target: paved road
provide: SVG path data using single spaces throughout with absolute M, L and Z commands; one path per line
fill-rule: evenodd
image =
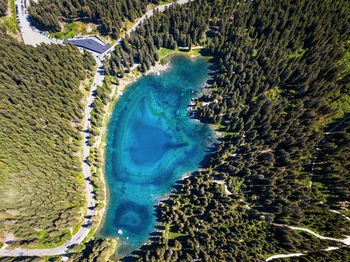
M 28 14 L 27 13 L 27 9 L 25 5 L 24 4 L 24 0 L 15 0 L 15 4 L 17 7 L 18 12 L 17 15 L 18 16 L 17 20 L 19 24 L 22 35 L 23 40 L 25 44 L 36 46 L 42 43 L 48 43 L 46 44 L 53 43 L 62 43 L 62 40 L 59 40 L 52 38 L 45 33 L 38 30 L 30 25 L 30 19 Z M 27 3 L 29 3 L 29 0 L 27 0 Z M 23 10 L 22 8 L 23 5 Z
M 88 207 L 86 215 L 84 219 L 83 225 L 80 229 L 68 242 L 61 246 L 55 248 L 49 249 L 22 249 L 18 248 L 13 250 L 6 250 L 0 249 L 0 256 L 37 256 L 60 255 L 65 254 L 66 250 L 70 247 L 74 245 L 82 242 L 88 234 L 91 229 L 87 227 L 91 222 L 91 220 L 94 215 L 95 204 L 93 188 L 90 179 L 91 172 L 90 167 L 84 160 L 83 165 L 83 171 L 86 184 L 86 191 L 88 203 Z M 85 131 L 89 128 L 90 124 L 90 120 L 92 107 L 91 106 L 95 98 L 94 94 L 97 86 L 102 84 L 104 77 L 104 72 L 102 64 L 98 59 L 97 63 L 98 67 L 97 73 L 95 75 L 92 88 L 89 96 L 87 99 L 87 106 L 84 113 L 84 132 L 83 139 L 84 143 L 83 152 L 83 157 L 85 161 L 89 154 L 90 147 L 88 143 L 88 139 L 89 133 Z
M 155 12 L 162 12 L 166 10 L 169 7 L 175 3 L 171 3 L 167 4 L 161 5 L 147 12 L 120 38 L 118 40 L 110 49 L 105 52 L 106 55 L 107 53 L 107 57 L 110 57 L 110 53 L 115 49 L 116 45 L 119 45 L 124 37 L 127 35 L 129 36 L 130 34 L 131 33 L 136 30 L 138 26 L 142 23 L 148 18 L 155 14 Z M 178 0 L 176 4 L 181 5 L 185 4 L 189 2 L 193 2 L 195 0 Z
M 86 183 L 86 190 L 88 206 L 87 213 L 82 226 L 78 232 L 66 243 L 58 247 L 50 249 L 22 249 L 18 248 L 13 250 L 0 249 L 0 256 L 41 256 L 64 255 L 68 249 L 74 245 L 81 243 L 88 234 L 90 229 L 85 226 L 89 225 L 94 214 L 95 205 L 93 188 L 90 179 L 91 172 L 90 167 L 87 163 L 86 160 L 89 154 L 90 148 L 88 141 L 89 134 L 87 131 L 90 125 L 90 121 L 92 106 L 92 104 L 95 98 L 95 92 L 98 85 L 102 85 L 104 78 L 104 70 L 102 62 L 97 56 L 95 56 L 97 63 L 98 69 L 95 75 L 92 87 L 89 95 L 87 98 L 87 106 L 84 113 L 84 126 L 83 128 L 84 132 L 83 139 L 84 143 L 83 150 L 83 172 Z M 31 45 L 35 46 L 41 43 L 57 43 L 57 41 L 50 39 L 44 35 L 37 33 L 36 29 L 31 29 L 28 17 L 22 10 L 18 9 L 20 14 L 19 13 L 22 34 L 24 42 Z M 128 35 L 136 29 L 138 25 L 148 17 L 154 15 L 154 10 L 161 12 L 165 10 L 165 8 L 170 6 L 174 3 L 169 3 L 158 7 L 152 10 L 147 12 L 144 16 L 140 18 L 134 26 L 125 33 Z M 109 57 L 111 52 L 115 49 L 116 45 L 121 43 L 123 36 L 109 49 L 104 53 Z M 184 4 L 189 2 L 191 0 L 179 0 L 177 4 Z M 16 0 L 16 5 L 21 4 L 22 0 Z
M 63 255 L 72 246 L 82 242 L 89 232 L 89 228 L 85 227 L 91 223 L 91 219 L 94 214 L 94 208 L 95 208 L 93 187 L 89 179 L 91 174 L 90 167 L 85 161 L 89 154 L 90 147 L 88 143 L 88 138 L 89 134 L 86 131 L 90 125 L 90 119 L 93 101 L 95 100 L 94 92 L 97 86 L 103 84 L 104 72 L 102 61 L 96 57 L 98 68 L 89 97 L 87 99 L 87 106 L 84 113 L 84 141 L 83 154 L 84 160 L 83 167 L 83 171 L 86 183 L 86 189 L 88 204 L 88 210 L 82 226 L 80 229 L 68 242 L 61 246 L 50 249 L 22 249 L 18 248 L 13 250 L 8 250 L 0 249 L 0 256 L 40 256 Z M 60 40 L 51 39 L 45 35 L 41 34 L 37 29 L 30 27 L 29 17 L 26 13 L 26 9 L 21 10 L 22 0 L 15 0 L 15 2 L 18 7 L 18 12 L 20 28 L 23 36 L 24 43 L 36 46 L 41 43 L 60 43 Z M 104 54 L 110 57 L 110 54 L 121 41 L 124 36 L 129 35 L 147 18 L 154 15 L 155 11 L 163 12 L 168 7 L 174 3 L 169 3 L 155 8 L 155 9 L 149 11 L 135 23 L 133 27 L 130 29 L 108 50 Z M 343 239 L 336 239 L 322 236 L 308 229 L 284 225 L 274 224 L 277 226 L 286 226 L 292 229 L 305 231 L 321 239 L 341 242 L 346 245 L 350 245 L 350 237 Z M 302 253 L 297 253 L 293 254 L 280 254 L 269 257 L 266 261 L 284 257 L 295 257 L 305 255 Z M 177 3 L 181 5 L 195 0 L 178 0 Z M 331 247 L 324 250 L 331 250 L 338 249 L 338 247 Z

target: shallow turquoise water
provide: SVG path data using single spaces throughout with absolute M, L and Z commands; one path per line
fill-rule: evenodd
M 172 57 L 170 70 L 157 75 L 150 75 L 142 78 L 128 88 L 116 105 L 109 123 L 108 128 L 106 155 L 106 168 L 105 173 L 109 191 L 109 202 L 104 224 L 100 232 L 101 236 L 109 236 L 118 237 L 124 241 L 117 252 L 121 255 L 126 255 L 140 246 L 154 229 L 156 222 L 154 211 L 154 206 L 160 197 L 171 191 L 171 187 L 184 173 L 196 170 L 206 153 L 206 149 L 212 142 L 212 133 L 208 127 L 191 119 L 187 114 L 186 107 L 208 78 L 208 61 L 203 58 L 190 59 L 182 56 Z

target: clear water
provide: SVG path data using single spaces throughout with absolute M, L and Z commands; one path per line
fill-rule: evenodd
M 172 57 L 170 70 L 157 75 L 150 75 L 142 78 L 128 88 L 122 97 L 116 104 L 108 128 L 106 156 L 106 168 L 105 173 L 109 190 L 109 202 L 104 224 L 100 232 L 102 236 L 119 237 L 123 242 L 116 253 L 125 256 L 142 245 L 154 229 L 156 222 L 154 211 L 154 206 L 160 198 L 171 191 L 171 186 L 185 173 L 197 169 L 213 139 L 210 128 L 189 118 L 186 108 L 208 78 L 208 61 L 203 58 L 190 59 L 182 56 Z

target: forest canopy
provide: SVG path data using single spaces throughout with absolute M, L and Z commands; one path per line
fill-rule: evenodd
M 349 115 L 349 72 L 345 70 L 344 57 L 349 39 L 349 27 L 347 19 L 350 13 L 350 8 L 345 1 L 334 1 L 330 6 L 329 1 L 233 1 L 199 0 L 183 6 L 175 6 L 164 12 L 150 18 L 118 46 L 104 67 L 110 75 L 121 77 L 136 64 L 141 72 L 146 71 L 159 60 L 159 48 L 176 49 L 180 47 L 188 49 L 195 45 L 204 46 L 203 53 L 212 57 L 212 63 L 216 69 L 214 77 L 208 83 L 210 90 L 195 101 L 194 116 L 219 131 L 220 143 L 211 156 L 210 164 L 179 185 L 167 201 L 160 204 L 157 209 L 160 234 L 154 237 L 151 245 L 146 245 L 132 256 L 137 261 L 192 261 L 197 258 L 206 261 L 260 261 L 270 254 L 296 252 L 300 250 L 319 250 L 335 243 L 323 243 L 307 234 L 295 232 L 285 227 L 278 228 L 275 224 L 295 225 L 313 230 L 323 235 L 341 239 L 349 235 L 350 223 L 342 216 L 329 210 L 329 206 L 348 215 L 350 196 L 347 145 L 349 141 L 348 120 L 333 133 L 326 136 L 326 141 L 320 148 L 315 174 L 312 179 L 311 173 L 316 146 L 324 139 L 325 133 Z M 228 196 L 220 185 L 213 183 L 214 179 L 224 182 L 233 194 Z
M 95 61 L 89 53 L 81 54 L 76 47 L 69 45 L 41 45 L 36 48 L 19 43 L 10 37 L 3 34 L 0 37 L 0 176 L 1 183 L 0 192 L 1 203 L 0 208 L 0 234 L 13 233 L 19 244 L 24 245 L 51 244 L 60 243 L 71 236 L 70 229 L 78 223 L 82 217 L 82 208 L 85 204 L 84 185 L 81 167 L 82 161 L 79 152 L 82 147 L 81 125 L 84 107 L 82 102 L 83 94 L 79 88 L 81 82 L 93 68 Z
M 8 6 L 8 0 L 0 0 L 0 17 L 3 16 L 5 16 L 7 12 Z
M 87 22 L 92 22 L 100 25 L 100 31 L 105 34 L 108 34 L 114 38 L 118 38 L 120 32 L 124 23 L 128 21 L 133 22 L 145 12 L 148 1 L 142 0 L 59 0 L 41 0 L 37 2 L 31 0 L 31 3 L 28 9 L 30 15 L 33 23 L 37 26 L 53 32 L 57 32 L 60 31 L 60 22 L 80 20 Z
M 160 59 L 160 49 L 190 49 L 194 46 L 203 46 L 202 54 L 210 57 L 214 71 L 207 87 L 207 91 L 195 100 L 192 115 L 201 121 L 210 124 L 218 133 L 220 143 L 214 148 L 207 165 L 177 185 L 169 197 L 157 206 L 158 230 L 146 246 L 131 255 L 130 261 L 264 261 L 268 256 L 281 253 L 312 252 L 302 260 L 309 261 L 345 261 L 349 256 L 349 248 L 323 252 L 326 247 L 342 245 L 334 241 L 321 240 L 307 233 L 293 230 L 287 226 L 296 226 L 310 229 L 322 235 L 340 239 L 350 234 L 350 222 L 341 215 L 349 215 L 350 192 L 349 159 L 350 120 L 349 65 L 349 25 L 350 7 L 347 0 L 299 1 L 284 0 L 278 1 L 196 0 L 186 5 L 175 6 L 150 18 L 118 46 L 103 66 L 111 79 L 121 78 L 136 65 L 138 71 L 145 72 Z M 23 239 L 46 241 L 49 232 L 51 236 L 76 224 L 82 202 L 82 186 L 78 182 L 81 160 L 77 155 L 81 143 L 79 134 L 82 109 L 79 81 L 85 77 L 92 64 L 91 57 L 85 53 L 82 57 L 74 47 L 49 46 L 43 45 L 36 49 L 23 46 L 4 37 L 1 68 L 1 137 L 0 164 L 5 192 L 21 192 L 21 197 L 7 195 L 0 222 L 4 227 Z M 105 32 L 117 38 L 123 22 L 134 19 L 145 11 L 146 1 L 78 1 L 41 0 L 29 9 L 35 22 L 54 31 L 59 29 L 60 20 L 89 19 L 99 22 Z M 108 249 L 107 242 L 98 240 L 86 245 L 84 251 L 72 256 L 83 261 L 88 261 Z M 110 88 L 105 85 L 98 88 L 95 112 L 107 105 Z M 94 113 L 92 127 L 100 127 L 103 121 Z M 38 207 L 35 214 L 28 207 L 31 196 Z M 50 196 L 48 188 L 57 190 L 61 193 Z M 110 11 L 118 5 L 117 17 Z M 68 232 L 62 232 L 60 238 L 70 237 Z M 62 200 L 69 202 L 66 206 L 56 204 Z M 28 219 L 33 215 L 37 224 Z M 39 226 L 41 232 L 32 231 Z M 222 184 L 227 185 L 228 195 Z M 19 204 L 13 199 L 22 199 Z M 34 215 L 43 214 L 39 219 Z

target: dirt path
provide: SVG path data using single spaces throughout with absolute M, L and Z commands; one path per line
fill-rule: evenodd
M 325 249 L 322 249 L 322 251 L 329 251 L 336 250 L 343 247 L 348 246 L 350 245 L 350 236 L 344 239 L 339 239 L 328 237 L 323 236 L 309 229 L 305 228 L 291 226 L 273 223 L 273 225 L 281 227 L 285 227 L 289 228 L 293 230 L 298 230 L 306 232 L 311 234 L 318 238 L 323 240 L 327 240 L 339 242 L 344 244 L 344 246 L 340 247 L 329 247 Z M 283 254 L 273 255 L 267 258 L 266 261 L 269 261 L 280 258 L 295 257 L 297 257 L 305 255 L 309 253 L 310 253 L 310 251 L 306 251 L 308 252 L 301 253 Z

